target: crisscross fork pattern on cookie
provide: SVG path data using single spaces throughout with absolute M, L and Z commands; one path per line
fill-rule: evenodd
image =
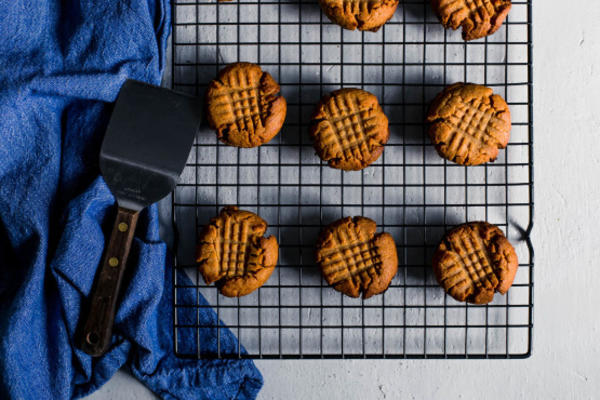
M 468 234 L 454 237 L 448 244 L 448 248 L 455 252 L 458 256 L 458 262 L 454 268 L 449 268 L 446 279 L 450 279 L 466 270 L 470 280 L 469 284 L 473 287 L 495 288 L 498 284 L 498 278 L 493 268 L 485 245 L 472 229 Z M 463 284 L 466 278 L 454 284 L 454 286 L 459 286 Z
M 446 5 L 446 7 L 454 9 L 453 14 L 457 13 L 466 8 L 470 11 L 469 15 L 470 19 L 476 19 L 483 10 L 485 10 L 491 15 L 495 14 L 498 10 L 495 4 L 490 0 L 450 0 Z
M 326 113 L 330 128 L 324 140 L 325 143 L 330 142 L 334 143 L 334 151 L 341 158 L 349 159 L 353 157 L 353 152 L 358 151 L 357 158 L 362 159 L 369 159 L 371 155 L 371 151 L 368 145 L 368 140 L 378 134 L 375 129 L 376 125 L 371 123 L 376 117 L 368 115 L 368 109 L 361 109 L 355 97 L 351 95 L 345 94 L 346 95 L 336 96 L 326 107 Z
M 485 104 L 481 99 L 476 98 L 468 103 L 464 103 L 458 102 L 455 113 L 448 120 L 453 129 L 449 143 L 449 151 L 452 159 L 467 140 L 467 149 L 470 150 L 472 145 L 484 146 L 497 146 L 501 145 L 501 141 L 494 135 L 498 130 L 494 127 L 494 122 L 499 124 L 503 122 L 495 116 L 495 111 L 489 104 Z
M 260 94 L 258 82 L 254 82 L 250 75 L 239 70 L 229 82 L 225 82 L 228 87 L 224 87 L 221 93 L 217 95 L 220 101 L 217 105 L 227 120 L 234 120 L 238 130 L 255 130 L 263 125 L 263 120 L 266 115 L 266 110 L 262 109 L 260 101 Z
M 379 0 L 341 0 L 342 8 L 346 14 L 351 14 L 356 15 L 362 12 L 370 13 L 374 8 L 378 4 L 382 2 Z
M 333 277 L 332 285 L 350 279 L 357 285 L 366 280 L 374 277 L 377 273 L 377 269 L 381 267 L 381 260 L 375 248 L 370 240 L 360 231 L 357 233 L 355 229 L 343 229 L 335 230 L 333 237 L 335 248 L 324 254 L 324 257 L 334 257 L 322 265 L 325 275 Z

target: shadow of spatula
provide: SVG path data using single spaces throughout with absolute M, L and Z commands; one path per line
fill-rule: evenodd
M 118 296 L 139 212 L 172 192 L 184 167 L 200 122 L 201 105 L 198 99 L 133 80 L 127 80 L 121 88 L 105 134 L 100 154 L 100 168 L 105 181 L 117 200 L 118 210 L 113 229 L 96 276 L 90 299 L 89 310 L 80 320 L 84 322 L 80 337 L 80 349 L 93 356 L 103 355 L 110 343 Z

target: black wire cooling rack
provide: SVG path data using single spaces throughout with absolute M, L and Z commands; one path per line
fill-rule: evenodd
M 465 43 L 459 33 L 442 29 L 427 1 L 401 0 L 394 17 L 377 32 L 346 31 L 328 21 L 315 0 L 240 0 L 229 2 L 175 0 L 173 4 L 172 88 L 202 96 L 208 83 L 225 64 L 238 61 L 257 62 L 277 80 L 288 103 L 288 114 L 282 132 L 271 142 L 255 149 L 239 149 L 221 144 L 207 127 L 201 128 L 181 181 L 172 197 L 173 222 L 179 238 L 176 248 L 176 270 L 185 270 L 192 283 L 184 282 L 174 273 L 174 322 L 175 352 L 179 357 L 258 358 L 519 358 L 531 355 L 533 298 L 533 251 L 529 237 L 532 226 L 533 203 L 531 1 L 515 1 L 506 22 L 498 32 L 488 38 Z M 512 116 L 511 142 L 495 162 L 471 168 L 446 162 L 437 155 L 425 133 L 424 116 L 430 101 L 443 87 L 459 80 L 488 85 L 507 100 Z M 279 266 L 262 288 L 238 300 L 221 296 L 214 287 L 206 286 L 193 265 L 197 232 L 225 205 L 232 204 L 257 213 L 269 223 L 269 233 L 276 236 L 280 245 Z M 456 224 L 482 219 L 500 226 L 516 248 L 520 263 L 515 282 L 509 293 L 484 306 L 462 304 L 443 294 L 432 274 L 430 262 L 434 250 L 445 231 Z M 399 271 L 386 293 L 366 300 L 348 298 L 328 287 L 314 264 L 313 249 L 319 229 L 336 219 L 359 214 L 374 219 L 380 229 L 393 235 L 398 247 Z M 390 139 L 380 160 L 361 172 L 344 172 L 326 167 L 315 154 L 307 132 L 311 113 L 321 95 L 341 87 L 360 87 L 377 95 L 390 121 Z M 222 325 L 200 321 L 200 309 L 212 306 L 220 320 L 236 334 L 243 346 L 234 351 L 222 351 Z M 216 331 L 213 343 L 203 343 L 205 329 Z

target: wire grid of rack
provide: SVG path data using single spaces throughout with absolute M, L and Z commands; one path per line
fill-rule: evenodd
M 238 61 L 257 62 L 279 82 L 289 107 L 283 131 L 269 143 L 254 149 L 239 149 L 221 144 L 206 125 L 200 130 L 182 178 L 172 197 L 173 222 L 178 234 L 175 269 L 185 271 L 190 279 L 184 282 L 174 273 L 174 322 L 175 352 L 179 357 L 256 358 L 519 358 L 531 355 L 533 299 L 533 250 L 529 236 L 532 226 L 533 200 L 531 34 L 531 1 L 514 1 L 510 14 L 500 30 L 488 38 L 466 43 L 457 32 L 442 29 L 427 1 L 401 0 L 394 17 L 377 32 L 346 31 L 328 21 L 315 0 L 239 0 L 232 2 L 177 0 L 173 1 L 172 88 L 203 97 L 207 84 L 225 64 Z M 495 162 L 475 167 L 462 167 L 441 159 L 430 144 L 423 119 L 430 101 L 444 86 L 460 80 L 488 85 L 507 100 L 512 114 L 511 142 Z M 194 250 L 199 230 L 224 206 L 232 204 L 257 213 L 269 223 L 268 233 L 276 236 L 280 245 L 279 265 L 263 287 L 244 298 L 232 299 L 219 295 L 215 287 L 205 285 L 194 266 Z M 504 296 L 497 295 L 490 305 L 478 306 L 456 302 L 439 288 L 431 271 L 431 257 L 444 232 L 456 224 L 482 219 L 500 226 L 516 248 L 520 264 L 513 288 Z M 362 215 L 376 220 L 379 229 L 391 233 L 398 247 L 399 269 L 387 292 L 367 300 L 347 298 L 326 285 L 313 261 L 314 243 L 321 228 L 341 216 Z M 322 95 L 341 87 L 360 87 L 377 95 L 390 121 L 390 138 L 381 159 L 361 172 L 344 172 L 327 167 L 315 154 L 307 132 L 311 112 Z M 237 335 L 243 347 L 225 353 L 221 347 L 222 324 L 201 322 L 198 316 L 203 307 L 214 307 L 219 319 Z M 206 353 L 207 344 L 200 341 L 203 329 L 215 331 L 216 351 Z M 197 340 L 182 340 L 186 335 Z

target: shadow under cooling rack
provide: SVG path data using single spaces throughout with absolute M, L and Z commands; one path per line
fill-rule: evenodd
M 533 299 L 533 250 L 528 236 L 532 226 L 533 200 L 531 38 L 531 2 L 515 1 L 504 27 L 486 39 L 464 43 L 459 33 L 442 29 L 426 1 L 401 1 L 395 16 L 377 32 L 346 31 L 326 20 L 316 1 L 242 1 L 226 2 L 177 0 L 173 3 L 172 88 L 203 97 L 207 85 L 225 64 L 238 61 L 257 62 L 277 80 L 288 103 L 288 114 L 282 131 L 270 143 L 254 149 L 241 149 L 222 145 L 205 125 L 200 130 L 181 180 L 172 197 L 172 216 L 177 235 L 173 310 L 176 354 L 181 357 L 256 358 L 522 358 L 531 354 Z M 510 143 L 495 162 L 478 167 L 462 167 L 442 160 L 430 144 L 423 121 L 429 102 L 443 87 L 459 80 L 489 85 L 509 102 L 513 124 Z M 215 287 L 205 285 L 194 266 L 195 245 L 199 230 L 227 204 L 256 212 L 269 223 L 268 234 L 274 234 L 280 244 L 279 264 L 265 286 L 249 295 L 235 300 L 221 296 Z M 500 226 L 516 248 L 520 263 L 515 283 L 506 296 L 497 295 L 490 305 L 478 306 L 455 302 L 439 288 L 431 271 L 431 256 L 444 232 L 458 223 L 482 219 Z M 387 292 L 367 300 L 347 298 L 326 285 L 313 261 L 314 243 L 321 228 L 336 219 L 360 214 L 376 221 L 379 229 L 391 233 L 398 247 L 399 269 Z M 380 160 L 361 172 L 344 172 L 326 167 L 315 154 L 307 132 L 310 116 L 321 95 L 341 87 L 360 87 L 377 95 L 390 121 L 390 139 Z M 226 325 L 239 338 L 241 345 L 233 346 Z M 216 316 L 201 311 L 214 308 Z

